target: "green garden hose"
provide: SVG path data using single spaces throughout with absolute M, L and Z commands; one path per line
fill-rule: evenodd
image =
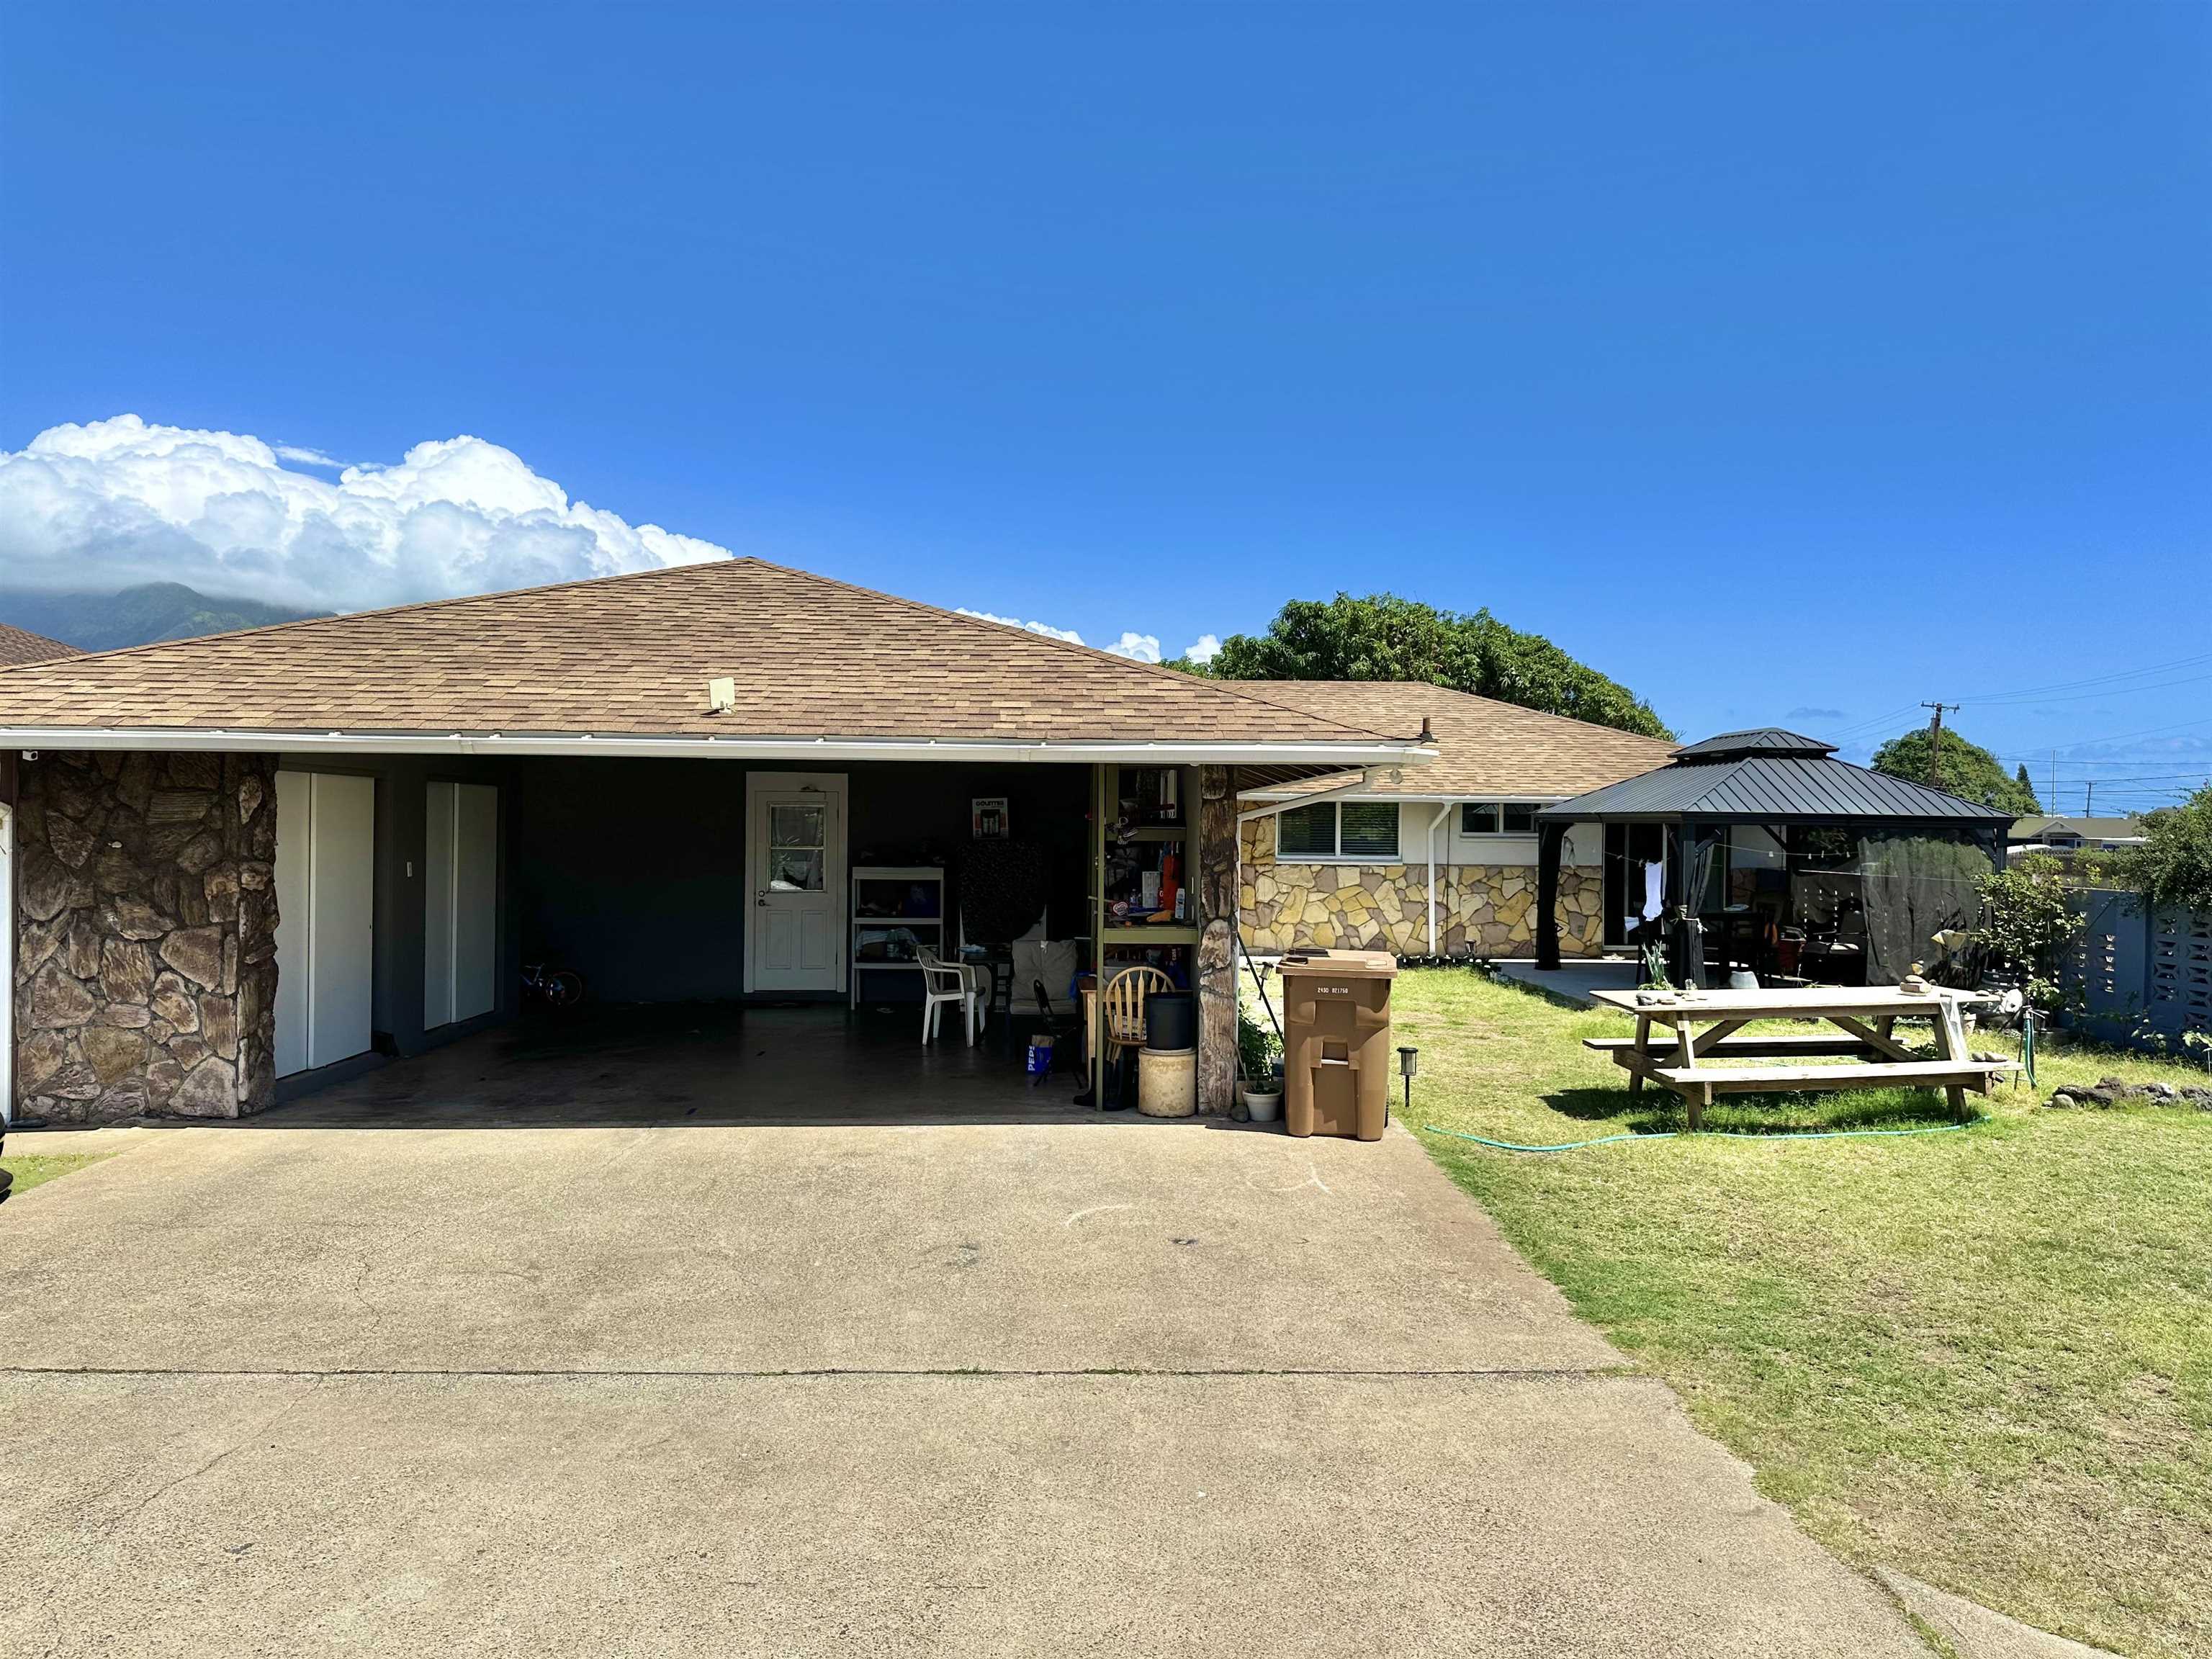
M 1690 1136 L 1692 1132 L 1623 1133 L 1583 1141 L 1544 1145 L 1516 1143 L 1426 1124 L 1424 1131 L 1471 1141 L 1497 1149 L 1519 1152 L 1549 1153 L 1581 1149 L 1619 1142 L 1663 1140 Z M 1694 1131 L 1698 1138 L 1734 1138 L 1762 1141 L 1804 1140 L 1844 1138 L 1913 1136 L 1959 1132 L 1972 1127 L 1969 1122 L 1906 1129 L 1878 1129 L 1761 1133 L 1758 1132 Z

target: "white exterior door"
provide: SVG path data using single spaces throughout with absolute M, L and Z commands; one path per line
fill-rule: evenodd
M 842 775 L 754 773 L 748 776 L 747 871 L 752 901 L 745 925 L 745 988 L 748 992 L 836 992 L 844 989 L 846 944 L 846 780 Z
M 498 791 L 492 786 L 431 782 L 426 792 L 424 1026 L 430 1030 L 489 1012 L 496 999 Z
M 279 1077 L 331 1064 L 367 1051 L 371 1045 L 373 963 L 374 780 L 365 777 L 279 770 L 276 778 L 278 821 L 276 882 L 278 902 L 276 1070 Z

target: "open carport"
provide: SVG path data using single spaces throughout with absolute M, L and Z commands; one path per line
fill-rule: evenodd
M 1223 1113 L 1234 1097 L 1235 789 L 1240 767 L 1273 779 L 1425 762 L 1434 752 L 1419 733 L 1379 732 L 1192 677 L 750 559 L 562 585 L 0 668 L 0 854 L 8 848 L 15 951 L 0 1103 L 46 1120 L 241 1116 L 513 1020 L 532 965 L 575 971 L 601 1005 L 920 1003 L 926 966 L 980 951 L 1004 994 L 1018 942 L 1061 946 L 1048 990 L 1066 1012 L 1079 971 L 1102 983 L 1140 965 L 1194 1000 L 1194 1103 Z

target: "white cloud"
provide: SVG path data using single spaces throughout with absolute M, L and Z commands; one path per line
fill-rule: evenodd
M 958 614 L 976 617 L 1079 644 L 1085 643 L 1079 631 L 1035 620 L 1027 620 L 963 605 L 956 608 Z M 1116 641 L 1096 648 L 1140 662 L 1157 664 L 1162 659 L 1160 639 L 1156 635 L 1126 629 Z M 1218 641 L 1211 635 L 1203 636 L 1194 651 L 1204 647 L 1209 658 L 1218 647 Z
M 510 450 L 469 435 L 416 444 L 392 465 L 345 465 L 335 480 L 298 470 L 297 465 L 337 466 L 319 453 L 237 434 L 156 426 L 130 416 L 46 429 L 18 453 L 0 452 L 0 586 L 101 589 L 152 580 L 174 580 L 209 592 L 317 609 L 346 610 L 703 562 L 731 556 L 727 549 L 593 508 L 536 473 Z
M 1109 653 L 1146 663 L 1158 663 L 1160 659 L 1160 644 L 1158 636 L 1126 630 L 1116 642 L 1102 647 Z
M 270 446 L 279 460 L 342 471 L 349 465 L 313 447 L 277 442 Z
M 1202 665 L 1208 663 L 1220 653 L 1222 642 L 1218 636 L 1209 632 L 1202 635 L 1182 653 L 1183 657 L 1194 663 Z
M 1084 643 L 1080 635 L 1077 630 L 1062 629 L 1036 620 L 1024 620 L 981 610 L 962 606 L 956 608 L 957 614 L 992 622 L 1078 644 Z

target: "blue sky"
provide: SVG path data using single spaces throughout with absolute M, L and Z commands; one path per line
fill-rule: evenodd
M 0 452 L 57 426 L 124 415 L 389 465 L 423 442 L 472 434 L 604 514 L 921 598 L 1164 647 L 1262 625 L 1284 599 L 1383 587 L 1540 631 L 1646 695 L 1686 735 L 1768 720 L 1858 738 L 1889 735 L 1941 696 L 1967 734 L 2060 773 L 2063 804 L 2143 804 L 2212 769 L 2207 526 L 2212 526 L 2212 12 L 2198 6 L 1192 7 L 112 8 L 85 3 L 17 15 L 0 77 Z M 94 562 L 42 514 L 0 531 L 18 578 Z

